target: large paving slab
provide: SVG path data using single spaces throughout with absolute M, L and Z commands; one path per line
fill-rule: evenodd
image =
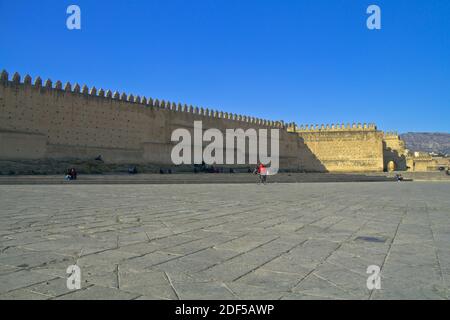
M 135 185 L 0 185 L 0 299 L 399 299 L 448 299 L 450 294 L 450 182 L 347 182 L 343 183 L 273 183 L 265 185 L 249 184 Z M 68 290 L 66 268 L 74 263 L 81 268 L 81 290 Z M 381 267 L 381 290 L 367 289 L 367 268 L 372 265 Z

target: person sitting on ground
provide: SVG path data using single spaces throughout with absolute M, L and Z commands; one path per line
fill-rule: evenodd
M 67 171 L 65 176 L 65 180 L 75 180 L 76 178 L 76 172 L 74 168 L 69 168 Z
M 137 169 L 134 165 L 133 167 L 129 167 L 128 169 L 128 173 L 131 174 L 137 174 Z
M 70 178 L 72 180 L 76 180 L 77 178 L 77 172 L 75 168 L 71 168 L 69 172 Z

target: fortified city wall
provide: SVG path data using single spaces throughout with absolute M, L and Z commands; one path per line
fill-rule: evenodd
M 280 169 L 323 172 L 328 171 L 354 172 L 382 171 L 384 166 L 383 153 L 383 133 L 372 124 L 368 125 L 307 127 L 297 128 L 293 123 L 288 125 L 281 121 L 266 120 L 188 105 L 105 90 L 58 81 L 54 83 L 50 80 L 43 81 L 39 76 L 33 81 L 28 74 L 22 80 L 20 75 L 16 73 L 10 79 L 7 72 L 3 71 L 0 76 L 0 160 L 43 159 L 92 159 L 101 154 L 104 161 L 110 163 L 146 163 L 171 165 L 171 151 L 176 142 L 171 142 L 171 135 L 174 129 L 187 128 L 192 134 L 194 121 L 201 120 L 203 124 L 203 129 L 216 128 L 223 132 L 227 129 L 280 129 Z
M 290 131 L 295 131 L 303 140 L 308 149 L 314 154 L 327 171 L 334 172 L 356 172 L 354 171 L 371 172 L 383 171 L 383 133 L 377 130 L 377 127 L 373 124 L 332 124 L 330 125 L 320 125 L 302 126 L 290 129 Z

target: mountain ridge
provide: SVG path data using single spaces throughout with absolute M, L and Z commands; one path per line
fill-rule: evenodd
M 435 152 L 435 153 L 450 154 L 450 133 L 438 132 L 408 132 L 406 133 L 400 134 L 400 138 L 405 141 L 406 148 L 412 151 Z

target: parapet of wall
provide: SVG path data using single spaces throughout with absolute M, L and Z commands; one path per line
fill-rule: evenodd
M 368 123 L 360 124 L 362 123 L 357 123 L 349 124 L 351 123 L 343 124 L 345 123 L 339 124 L 322 124 L 320 125 L 316 124 L 308 125 L 302 125 L 298 126 L 294 123 L 290 123 L 288 127 L 288 131 L 292 132 L 305 133 L 325 132 L 348 131 L 376 131 L 377 129 L 376 125 L 372 123 L 366 124 Z
M 306 146 L 324 167 L 326 171 L 335 172 L 367 172 L 372 171 L 377 172 L 383 170 L 383 142 L 382 144 L 383 133 L 377 130 L 374 124 L 366 124 L 340 125 L 330 124 L 332 125 L 301 126 L 296 129 L 297 134 L 302 137 Z
M 400 137 L 397 132 L 384 132 L 383 135 L 383 140 L 385 141 L 386 147 L 386 148 L 397 151 L 400 154 L 406 154 L 406 150 L 405 143 Z

